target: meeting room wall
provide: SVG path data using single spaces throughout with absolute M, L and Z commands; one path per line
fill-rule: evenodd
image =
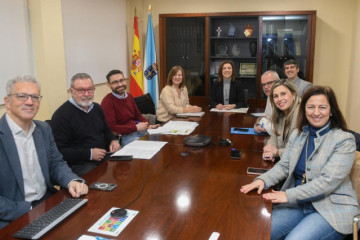
M 69 73 L 74 74 L 70 69 L 71 66 L 66 66 L 66 58 L 70 56 L 74 58 L 78 57 L 80 54 L 71 55 L 65 51 L 66 44 L 77 44 L 66 41 L 66 32 L 64 32 L 63 17 L 64 17 L 63 0 L 28 0 L 27 3 L 29 11 L 31 35 L 32 35 L 32 43 L 35 75 L 41 84 L 42 89 L 41 94 L 43 97 L 36 119 L 44 120 L 50 119 L 54 111 L 69 98 Z M 112 57 L 107 53 L 105 57 L 116 60 L 107 64 L 109 66 L 102 69 L 102 73 L 95 76 L 89 71 L 97 70 L 104 65 L 104 61 L 100 62 L 91 69 L 85 70 L 81 69 L 73 71 L 90 73 L 96 83 L 95 101 L 100 102 L 109 91 L 106 82 L 106 75 L 109 70 L 129 65 L 126 59 L 128 59 L 127 52 L 126 34 L 121 33 L 124 38 L 118 36 L 121 29 L 116 30 L 116 26 L 103 26 L 104 18 L 98 21 L 102 28 L 107 29 L 111 28 L 111 31 L 118 31 L 104 36 L 102 31 L 96 31 L 86 33 L 80 32 L 80 37 L 76 40 L 81 43 L 80 47 L 89 47 L 89 42 L 95 38 L 102 40 L 106 40 L 110 39 L 118 45 L 122 45 L 124 49 L 123 54 L 118 54 L 118 51 L 112 51 L 117 54 Z M 104 10 L 103 0 L 95 0 L 79 10 L 78 15 L 89 13 L 90 17 L 96 18 L 97 15 L 93 12 L 94 8 L 99 10 L 99 15 L 103 14 L 108 18 L 110 14 L 114 14 L 114 9 L 109 9 L 109 3 Z M 107 2 L 112 4 L 112 8 L 121 6 L 116 16 L 123 16 L 122 23 L 126 29 L 126 16 L 125 0 L 112 0 Z M 90 49 L 87 51 L 82 51 L 90 57 L 95 58 L 89 53 L 97 51 Z M 0 109 L 1 116 L 5 111 L 5 106 L 1 104 Z M 120 59 L 124 59 L 125 65 L 115 63 Z M 67 34 L 73 35 L 77 34 L 76 29 Z M 97 50 L 104 49 L 104 46 L 99 46 Z M 128 69 L 121 69 L 127 74 Z M 107 49 L 112 44 L 108 44 Z M 92 11 L 88 10 L 90 6 Z
M 331 86 L 334 89 L 339 100 L 339 104 L 349 124 L 350 128 L 360 132 L 360 117 L 358 109 L 358 105 L 360 104 L 359 81 L 355 76 L 359 76 L 360 72 L 359 67 L 355 67 L 354 58 L 359 59 L 360 51 L 358 44 L 360 41 L 359 37 L 360 31 L 359 27 L 360 23 L 360 17 L 359 0 L 319 0 L 315 1 L 311 0 L 292 0 L 288 1 L 278 0 L 267 1 L 263 0 L 200 0 L 196 1 L 190 0 L 184 0 L 180 1 L 172 0 L 127 0 L 127 7 L 128 11 L 127 20 L 130 24 L 133 20 L 135 7 L 139 21 L 139 30 L 141 45 L 144 47 L 146 34 L 148 5 L 151 4 L 157 54 L 159 57 L 159 14 L 174 13 L 229 12 L 266 11 L 282 11 L 313 10 L 317 10 L 316 29 L 316 33 L 313 80 L 314 84 Z M 128 28 L 128 42 L 132 42 L 132 29 Z M 355 34 L 358 38 L 355 42 Z M 160 61 L 158 56 L 158 66 Z
M 360 73 L 360 69 L 354 64 L 359 61 L 360 49 L 356 42 L 360 42 L 360 13 L 359 0 L 347 0 L 346 4 L 341 0 L 308 0 L 298 1 L 292 0 L 288 1 L 278 0 L 267 1 L 261 0 L 201 0 L 197 1 L 187 0 L 178 1 L 172 0 L 126 0 L 127 16 L 127 41 L 128 57 L 132 54 L 133 31 L 133 19 L 135 11 L 138 17 L 141 52 L 144 53 L 144 49 L 146 33 L 148 6 L 152 5 L 152 16 L 158 60 L 158 66 L 160 66 L 159 51 L 159 14 L 170 13 L 217 12 L 264 11 L 282 11 L 313 10 L 317 11 L 314 69 L 314 84 L 331 86 L 335 91 L 338 97 L 340 106 L 349 124 L 350 128 L 360 132 L 359 114 L 358 107 L 360 100 L 360 94 L 358 94 L 359 82 L 356 78 Z M 36 77 L 43 83 L 42 94 L 48 96 L 42 104 L 37 118 L 43 120 L 48 119 L 60 104 L 68 98 L 66 82 L 64 48 L 50 48 L 49 43 L 63 40 L 61 17 L 61 0 L 50 1 L 44 0 L 30 0 L 29 4 L 37 14 L 31 16 L 31 21 L 39 26 L 32 29 L 33 38 L 39 38 L 34 44 Z M 96 86 L 95 101 L 100 102 L 109 91 L 105 83 Z M 5 111 L 5 107 L 0 105 L 0 115 Z M 48 87 L 44 87 L 44 81 Z

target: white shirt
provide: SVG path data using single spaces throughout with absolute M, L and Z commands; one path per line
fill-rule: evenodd
M 47 188 L 46 184 L 39 162 L 37 153 L 32 135 L 36 126 L 33 121 L 31 125 L 28 134 L 19 126 L 6 114 L 6 119 L 10 129 L 13 135 L 16 145 L 18 154 L 20 161 L 23 179 L 25 196 L 25 201 L 32 202 L 32 201 L 41 199 L 45 195 Z

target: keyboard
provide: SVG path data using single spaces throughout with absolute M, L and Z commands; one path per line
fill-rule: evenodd
M 57 205 L 34 221 L 30 223 L 26 226 L 14 234 L 13 237 L 27 239 L 38 239 L 54 227 L 63 220 L 82 206 L 88 201 L 88 199 L 72 198 L 68 198 Z

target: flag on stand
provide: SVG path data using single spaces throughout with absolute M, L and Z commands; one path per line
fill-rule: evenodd
M 131 63 L 131 70 L 130 87 L 130 91 L 134 97 L 140 96 L 143 95 L 143 88 L 144 90 L 143 81 L 143 74 L 141 64 L 141 60 L 140 47 L 139 38 L 138 25 L 137 18 L 138 17 L 134 16 L 134 30 L 133 49 Z
M 152 20 L 151 13 L 151 6 L 149 6 L 148 20 L 146 40 L 146 44 L 144 62 L 144 80 L 145 78 L 144 85 L 144 91 L 150 93 L 153 100 L 155 104 L 155 108 L 157 106 L 158 98 L 159 98 L 158 87 L 157 67 L 156 60 L 156 53 L 154 35 Z

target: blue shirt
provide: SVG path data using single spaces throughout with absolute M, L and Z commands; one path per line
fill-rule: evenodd
M 308 127 L 309 129 L 308 144 L 305 144 L 293 174 L 294 174 L 295 180 L 295 186 L 301 185 L 303 183 L 301 183 L 303 179 L 303 175 L 305 172 L 306 164 L 306 160 L 308 160 L 313 152 L 315 146 L 314 141 L 317 136 L 318 132 L 319 136 L 323 136 L 324 135 L 330 131 L 330 124 L 329 122 L 324 126 L 319 128 L 313 127 L 313 126 L 309 124 Z M 306 146 L 307 148 L 307 155 L 306 152 Z

